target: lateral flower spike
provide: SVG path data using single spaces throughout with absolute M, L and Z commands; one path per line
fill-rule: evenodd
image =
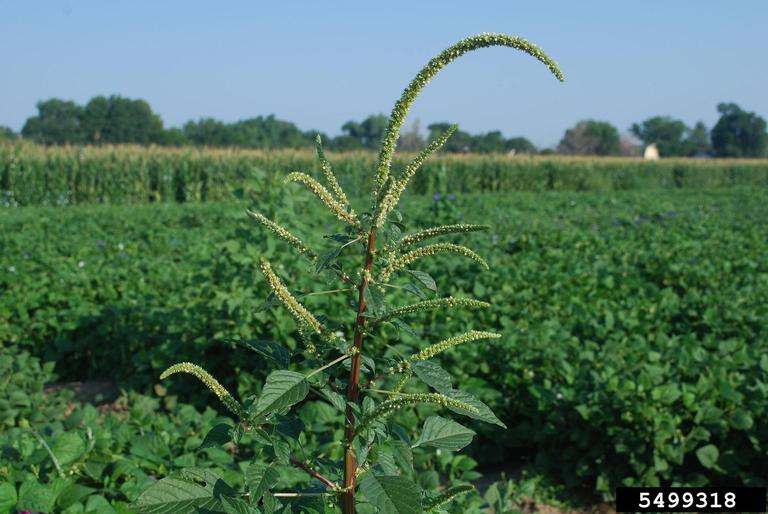
M 460 495 L 475 491 L 475 486 L 468 484 L 453 486 L 446 490 L 441 494 L 433 498 L 425 499 L 422 506 L 425 512 L 431 512 L 448 503 L 456 497 Z
M 439 393 L 417 393 L 415 394 L 401 394 L 386 400 L 377 406 L 370 415 L 363 419 L 359 425 L 358 432 L 368 428 L 374 421 L 385 419 L 401 409 L 410 406 L 421 403 L 425 403 L 437 405 L 445 407 L 452 407 L 462 409 L 476 414 L 480 411 L 475 407 L 469 404 L 449 397 Z
M 275 295 L 299 324 L 303 324 L 309 327 L 316 333 L 320 334 L 326 331 L 320 322 L 302 305 L 296 299 L 285 286 L 279 278 L 274 272 L 269 262 L 265 259 L 261 259 L 260 264 L 260 268 L 266 279 L 271 289 Z
M 327 181 L 337 199 L 344 205 L 349 205 L 349 202 L 334 173 L 333 172 L 331 164 L 326 157 L 323 149 L 321 136 L 318 134 L 316 137 L 316 152 Z
M 398 137 L 406 116 L 416 97 L 438 72 L 453 61 L 468 52 L 482 48 L 494 46 L 504 46 L 520 50 L 530 55 L 546 65 L 558 80 L 564 81 L 563 75 L 555 62 L 550 58 L 537 46 L 522 38 L 499 33 L 484 33 L 466 38 L 447 48 L 431 60 L 422 68 L 404 91 L 399 99 L 394 105 L 386 131 L 383 139 L 378 161 L 376 184 L 377 192 L 383 186 L 390 172 L 390 168 Z
M 429 238 L 455 233 L 465 233 L 485 230 L 489 230 L 492 226 L 481 224 L 454 224 L 432 227 L 403 237 L 397 244 L 400 248 L 408 246 Z
M 489 267 L 486 261 L 472 250 L 464 246 L 450 243 L 439 243 L 415 249 L 395 259 L 381 272 L 380 281 L 385 282 L 388 280 L 392 272 L 405 267 L 420 258 L 433 255 L 444 252 L 455 253 L 471 259 L 479 263 L 488 271 Z
M 183 362 L 174 365 L 165 370 L 160 376 L 161 381 L 165 379 L 171 375 L 177 373 L 185 373 L 193 375 L 201 381 L 210 390 L 215 394 L 230 411 L 239 417 L 243 417 L 244 413 L 240 404 L 218 381 L 205 370 L 199 366 L 188 362 Z
M 353 210 L 347 211 L 344 205 L 343 205 L 333 197 L 329 191 L 316 180 L 305 173 L 297 172 L 293 172 L 285 177 L 285 182 L 294 181 L 303 184 L 309 188 L 339 219 L 348 223 L 356 227 L 360 227 L 360 223 Z
M 278 237 L 282 239 L 301 253 L 305 255 L 312 260 L 316 260 L 316 255 L 314 251 L 309 248 L 302 240 L 280 225 L 270 220 L 258 212 L 246 210 L 246 213 L 265 227 Z
M 456 307 L 471 308 L 487 308 L 491 306 L 489 303 L 477 300 L 465 298 L 446 297 L 442 298 L 427 300 L 419 302 L 392 310 L 380 317 L 378 321 L 385 321 L 399 317 L 403 315 L 422 311 L 435 310 L 442 308 L 452 308 Z
M 425 361 L 440 353 L 460 344 L 483 339 L 497 339 L 501 337 L 501 334 L 491 332 L 477 331 L 469 331 L 469 332 L 446 339 L 430 346 L 411 356 L 410 360 Z
M 440 149 L 451 135 L 457 130 L 458 125 L 452 125 L 441 137 L 435 140 L 425 149 L 420 152 L 416 157 L 407 167 L 400 178 L 396 180 L 392 180 L 380 204 L 379 211 L 374 225 L 378 227 L 382 225 L 390 211 L 396 207 L 409 182 L 426 159 L 433 153 Z

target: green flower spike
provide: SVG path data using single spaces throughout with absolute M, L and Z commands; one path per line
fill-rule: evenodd
M 417 303 L 394 309 L 384 314 L 378 321 L 385 321 L 405 315 L 422 311 L 435 310 L 442 308 L 452 308 L 456 307 L 473 308 L 487 308 L 491 306 L 489 303 L 472 299 L 449 297 L 422 301 Z
M 282 239 L 301 253 L 313 260 L 316 258 L 315 252 L 308 247 L 305 243 L 289 231 L 280 225 L 268 219 L 260 213 L 248 210 L 246 210 L 246 213 L 264 226 L 278 237 Z
M 344 205 L 350 205 L 346 195 L 340 185 L 333 171 L 330 163 L 327 159 L 323 150 L 321 136 L 318 134 L 316 138 L 316 151 L 321 164 L 321 167 L 332 190 L 337 199 Z
M 475 491 L 475 487 L 472 485 L 466 484 L 452 487 L 446 490 L 442 494 L 430 499 L 425 499 L 422 505 L 424 512 L 428 512 L 433 511 L 446 504 L 456 497 L 460 495 Z
M 487 271 L 489 268 L 487 262 L 481 257 L 473 251 L 467 247 L 450 243 L 439 243 L 430 245 L 413 250 L 392 261 L 387 267 L 382 270 L 379 279 L 382 282 L 387 282 L 390 276 L 394 271 L 404 268 L 419 258 L 433 255 L 445 252 L 455 253 L 471 259 L 481 264 Z
M 411 356 L 410 361 L 416 360 L 421 361 L 428 360 L 437 354 L 445 351 L 457 345 L 482 339 L 497 339 L 501 337 L 501 334 L 491 332 L 477 331 L 470 331 L 463 334 L 446 339 L 430 346 Z
M 274 272 L 270 264 L 266 259 L 262 259 L 260 263 L 260 268 L 274 294 L 283 304 L 289 312 L 299 324 L 306 325 L 316 333 L 320 334 L 326 332 L 325 327 L 302 305 L 296 299 L 285 286 L 279 278 Z
M 369 427 L 374 421 L 385 419 L 393 414 L 397 411 L 403 408 L 421 403 L 425 403 L 461 409 L 477 414 L 480 411 L 474 406 L 439 393 L 418 393 L 414 394 L 400 394 L 388 399 L 381 403 L 365 418 L 361 422 L 357 431 L 361 431 Z
M 171 375 L 177 373 L 185 373 L 193 375 L 201 381 L 210 390 L 215 394 L 230 411 L 239 417 L 243 417 L 244 413 L 240 404 L 218 381 L 205 370 L 199 366 L 188 362 L 183 362 L 174 365 L 165 370 L 160 376 L 161 381 L 165 379 Z
M 305 185 L 341 220 L 346 222 L 355 227 L 359 227 L 360 223 L 353 209 L 348 211 L 343 205 L 333 197 L 329 191 L 316 180 L 305 173 L 294 172 L 286 175 L 285 182 L 294 181 Z
M 466 233 L 491 229 L 490 225 L 472 224 L 454 224 L 452 225 L 446 225 L 428 228 L 410 235 L 405 236 L 396 244 L 400 249 L 429 238 L 455 233 Z

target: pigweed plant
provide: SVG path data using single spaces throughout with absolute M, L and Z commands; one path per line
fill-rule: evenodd
M 305 173 L 291 172 L 285 179 L 307 187 L 347 229 L 323 236 L 334 243 L 330 251 L 318 252 L 287 229 L 258 212 L 247 212 L 259 225 L 288 244 L 300 258 L 308 259 L 316 271 L 340 282 L 338 288 L 310 294 L 347 294 L 354 311 L 349 320 L 330 320 L 311 312 L 266 258 L 258 264 L 271 292 L 268 303 L 286 309 L 295 321 L 302 345 L 292 356 L 287 349 L 272 342 L 251 343 L 251 348 L 284 367 L 268 374 L 260 394 L 238 400 L 200 366 L 185 362 L 170 367 L 161 375 L 163 379 L 175 373 L 189 373 L 204 383 L 240 421 L 234 426 L 218 425 L 205 438 L 202 447 L 240 442 L 248 436 L 263 456 L 244 468 L 243 491 L 237 491 L 209 471 L 190 468 L 158 481 L 139 497 L 134 508 L 145 513 L 195 512 L 344 512 L 378 512 L 404 514 L 438 512 L 454 498 L 473 489 L 469 484 L 423 492 L 415 479 L 412 449 L 426 446 L 454 452 L 470 443 L 474 432 L 451 419 L 434 415 L 427 418 L 417 439 L 392 420 L 395 413 L 424 404 L 505 427 L 486 405 L 466 392 L 453 388 L 452 378 L 433 358 L 461 344 L 498 339 L 500 334 L 473 330 L 442 340 L 427 342 L 409 355 L 397 352 L 369 352 L 364 344 L 382 350 L 384 327 L 396 327 L 389 333 L 419 335 L 406 321 L 426 311 L 487 309 L 490 304 L 470 298 L 438 297 L 434 279 L 412 266 L 427 257 L 446 252 L 462 256 L 487 269 L 484 259 L 466 246 L 445 242 L 427 243 L 434 238 L 489 229 L 485 224 L 455 224 L 432 227 L 404 235 L 403 216 L 395 207 L 424 160 L 443 146 L 456 126 L 428 145 L 399 175 L 392 172 L 391 165 L 396 144 L 407 113 L 418 94 L 443 67 L 469 51 L 492 46 L 516 48 L 540 60 L 561 81 L 563 76 L 555 63 L 536 46 L 520 38 L 501 34 L 482 34 L 459 41 L 432 59 L 414 78 L 394 106 L 381 147 L 368 211 L 356 213 L 339 183 L 317 137 L 317 153 L 327 186 Z M 292 409 L 312 393 L 338 410 L 344 440 L 317 455 L 307 456 L 301 443 L 308 438 Z M 281 491 L 278 465 L 293 465 L 311 478 L 309 489 Z M 396 306 L 393 299 L 402 301 L 406 293 L 414 295 L 414 302 Z

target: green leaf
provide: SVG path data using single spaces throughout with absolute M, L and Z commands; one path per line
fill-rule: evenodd
M 413 446 L 431 446 L 437 448 L 453 451 L 462 449 L 470 443 L 475 435 L 474 431 L 454 421 L 437 416 L 430 416 L 426 421 L 420 436 Z
M 331 268 L 341 251 L 342 246 L 335 246 L 322 252 L 318 255 L 316 265 L 316 273 L 328 268 Z
M 217 496 L 221 494 L 233 494 L 232 490 L 220 479 L 210 471 L 193 469 L 184 471 L 175 476 L 162 479 L 156 482 L 143 492 L 132 506 L 138 514 L 195 514 L 202 510 L 221 510 L 221 503 Z
M 51 486 L 39 483 L 36 479 L 32 478 L 23 482 L 19 490 L 16 508 L 19 511 L 44 512 L 50 512 L 53 507 L 55 499 L 55 494 Z
M 78 433 L 72 431 L 63 433 L 57 437 L 52 448 L 53 452 L 60 464 L 68 464 L 73 462 L 85 452 L 86 448 L 85 442 Z
M 452 378 L 450 374 L 434 362 L 428 361 L 412 361 L 411 368 L 419 379 L 439 392 L 443 393 L 452 389 Z
M 91 494 L 97 491 L 97 489 L 74 483 L 69 485 L 57 496 L 56 503 L 59 508 L 64 509 L 82 500 Z M 0 507 L 0 512 L 4 513 L 4 511 Z
M 507 428 L 505 424 L 494 414 L 488 406 L 470 394 L 463 391 L 453 389 L 442 393 L 447 396 L 456 400 L 469 404 L 480 411 L 477 413 L 469 411 L 456 407 L 447 407 L 452 411 L 478 420 L 497 425 L 503 428 Z
M 236 343 L 245 347 L 269 359 L 282 368 L 284 368 L 288 366 L 291 355 L 287 349 L 280 345 L 272 341 L 266 340 L 247 340 L 245 341 L 236 341 Z
M 423 300 L 428 298 L 427 294 L 422 291 L 415 283 L 411 282 L 402 287 L 404 290 L 413 294 L 419 298 Z
M 719 451 L 717 447 L 712 444 L 708 444 L 697 449 L 695 453 L 697 457 L 700 462 L 704 467 L 709 469 L 714 467 L 719 457 Z
M 213 427 L 206 435 L 199 448 L 201 449 L 221 446 L 231 441 L 232 441 L 232 426 L 224 422 Z
M 376 318 L 380 317 L 386 310 L 386 305 L 383 293 L 376 287 L 367 287 L 364 292 L 364 297 L 366 305 L 366 312 Z
M 14 484 L 8 482 L 0 483 L 0 513 L 5 514 L 15 508 L 18 498 L 16 489 Z
M 332 390 L 328 387 L 324 387 L 319 390 L 325 398 L 337 409 L 341 411 L 344 411 L 346 407 L 346 400 L 344 396 Z
M 409 273 L 417 280 L 430 290 L 437 293 L 437 286 L 435 281 L 428 273 L 420 271 L 414 270 L 408 270 Z
M 737 410 L 733 412 L 730 418 L 730 422 L 731 426 L 739 430 L 748 430 L 753 426 L 754 422 L 753 418 L 747 411 L 741 410 Z
M 225 496 L 221 498 L 223 510 L 226 514 L 259 514 L 260 511 L 254 506 L 250 505 L 242 499 Z
M 264 415 L 276 412 L 284 412 L 293 405 L 304 399 L 308 393 L 309 387 L 304 375 L 296 372 L 284 370 L 278 370 L 273 372 L 267 377 L 265 385 L 255 407 L 254 415 Z
M 252 502 L 256 502 L 266 493 L 276 485 L 280 477 L 278 472 L 273 466 L 257 462 L 253 462 L 247 469 L 245 475 L 245 482 L 251 495 Z
M 395 460 L 400 469 L 410 475 L 413 473 L 413 454 L 410 446 L 405 442 L 401 440 L 391 440 L 389 443 L 392 449 L 392 453 Z
M 377 476 L 369 471 L 360 482 L 360 489 L 367 499 L 383 514 L 418 514 L 422 512 L 421 497 L 421 491 L 417 484 L 403 476 Z

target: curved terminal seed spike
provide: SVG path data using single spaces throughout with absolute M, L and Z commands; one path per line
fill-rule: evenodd
M 240 404 L 216 379 L 200 366 L 187 362 L 183 362 L 174 365 L 165 370 L 159 377 L 163 380 L 173 374 L 178 373 L 185 373 L 193 375 L 201 381 L 210 390 L 216 395 L 229 410 L 239 417 L 243 417 L 244 413 Z
M 322 145 L 321 136 L 318 134 L 316 138 L 316 152 L 327 181 L 337 199 L 344 205 L 350 205 L 347 197 L 340 185 L 333 171 L 330 163 L 326 157 Z
M 378 192 L 385 182 L 390 172 L 391 163 L 399 134 L 411 105 L 422 90 L 437 73 L 454 60 L 468 52 L 482 48 L 493 46 L 504 46 L 520 50 L 532 56 L 547 66 L 556 78 L 563 82 L 564 77 L 556 63 L 550 58 L 537 46 L 520 37 L 510 36 L 505 34 L 487 33 L 466 38 L 449 47 L 435 57 L 423 68 L 419 72 L 404 91 L 392 110 L 389 123 L 383 139 L 378 161 L 375 191 Z
M 382 200 L 379 205 L 379 212 L 374 223 L 377 227 L 382 225 L 390 211 L 395 208 L 399 201 L 402 194 L 413 176 L 427 158 L 442 147 L 451 135 L 457 130 L 458 126 L 454 124 L 439 138 L 431 142 L 429 146 L 420 152 L 408 166 L 399 179 L 391 180 Z
M 314 251 L 310 249 L 307 245 L 296 236 L 280 225 L 270 220 L 258 212 L 252 211 L 246 209 L 246 213 L 268 229 L 278 237 L 282 239 L 312 260 L 316 260 L 316 255 Z
M 380 282 L 387 282 L 391 274 L 395 271 L 403 268 L 420 258 L 445 252 L 454 253 L 467 257 L 479 263 L 487 270 L 489 269 L 487 262 L 472 250 L 464 246 L 450 243 L 439 243 L 415 249 L 393 260 L 387 267 L 382 270 L 379 279 Z
M 303 184 L 309 188 L 339 219 L 357 227 L 361 226 L 359 220 L 353 210 L 347 211 L 344 205 L 343 205 L 333 197 L 329 191 L 316 180 L 305 173 L 297 172 L 293 172 L 285 177 L 285 182 L 294 181 Z

